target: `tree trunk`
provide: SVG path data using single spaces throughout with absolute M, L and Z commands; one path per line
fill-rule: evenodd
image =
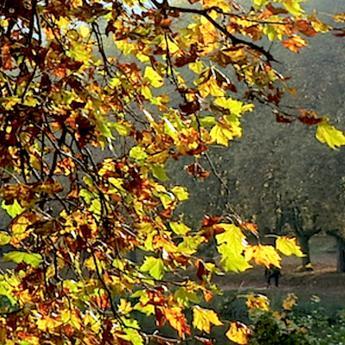
M 345 272 L 345 240 L 339 237 L 336 237 L 337 243 L 337 272 Z
M 302 251 L 303 252 L 305 256 L 303 257 L 302 258 L 302 268 L 305 270 L 311 270 L 310 263 L 311 265 L 310 252 L 310 248 L 309 243 L 310 237 L 308 236 L 298 235 L 298 241 Z

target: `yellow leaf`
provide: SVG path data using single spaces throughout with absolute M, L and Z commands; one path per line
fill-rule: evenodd
M 289 256 L 291 255 L 295 255 L 299 257 L 303 257 L 304 255 L 300 248 L 297 244 L 295 238 L 290 238 L 286 236 L 280 236 L 276 241 L 276 249 L 278 250 L 285 255 Z
M 207 333 L 210 333 L 210 329 L 211 325 L 219 326 L 223 324 L 222 323 L 219 319 L 216 313 L 213 310 L 205 309 L 197 306 L 193 308 L 193 326 L 198 329 Z
M 341 13 L 339 13 L 333 16 L 333 19 L 337 22 L 341 22 L 339 23 L 345 22 L 345 12 Z
M 191 229 L 183 223 L 179 222 L 171 222 L 169 223 L 171 230 L 172 228 L 173 232 L 179 235 L 184 235 L 190 231 Z
M 267 297 L 263 295 L 257 294 L 249 294 L 247 297 L 247 299 L 246 304 L 249 309 L 259 309 L 264 311 L 268 311 L 269 309 L 269 301 Z
M 281 0 L 280 3 L 281 1 L 283 5 L 289 13 L 290 13 L 294 16 L 298 16 L 302 15 L 304 11 L 303 10 L 300 4 L 300 3 L 305 0 Z
M 228 146 L 228 142 L 234 138 L 234 134 L 230 129 L 219 123 L 218 123 L 210 130 L 211 141 L 224 146 Z
M 186 188 L 180 186 L 176 186 L 171 189 L 171 190 L 179 201 L 183 201 L 188 200 L 189 196 L 189 194 Z
M 144 75 L 144 79 L 147 79 L 150 83 L 152 87 L 157 88 L 163 86 L 163 79 L 152 67 L 148 66 L 145 69 Z
M 216 235 L 216 240 L 219 245 L 223 244 L 223 243 L 227 244 L 231 246 L 231 251 L 234 252 L 238 253 L 242 253 L 246 244 L 245 237 L 240 229 L 236 226 L 232 224 L 226 224 L 222 223 L 217 225 L 217 229 L 219 227 L 224 229 L 225 231 L 223 233 Z
M 267 245 L 252 245 L 254 246 L 250 246 L 245 249 L 245 257 L 247 261 L 254 259 L 256 264 L 265 266 L 269 269 L 272 265 L 277 267 L 281 267 L 280 263 L 281 259 L 281 258 L 273 246 Z
M 225 12 L 229 12 L 231 9 L 230 2 L 226 0 L 203 0 L 203 3 L 205 8 L 209 8 L 216 7 L 224 11 Z
M 61 325 L 61 322 L 58 321 L 48 316 L 44 316 L 44 318 L 39 319 L 37 322 L 37 326 L 39 330 L 46 331 L 51 331 L 55 328 Z
M 238 344 L 245 345 L 249 343 L 249 338 L 251 334 L 251 332 L 249 328 L 244 324 L 239 322 L 231 322 L 230 328 L 229 329 L 226 334 L 227 337 L 232 341 Z
M 337 129 L 333 126 L 329 124 L 328 120 L 324 120 L 318 125 L 316 133 L 316 137 L 321 143 L 325 143 L 326 144 L 333 149 L 335 149 L 341 146 L 345 145 L 345 136 L 343 132 Z
M 118 306 L 118 310 L 120 314 L 126 315 L 130 313 L 133 309 L 130 302 L 122 298 L 121 298 Z
M 289 311 L 293 309 L 293 308 L 297 303 L 298 298 L 297 297 L 295 294 L 291 293 L 289 293 L 287 297 L 284 299 L 283 303 L 283 307 L 284 309 Z

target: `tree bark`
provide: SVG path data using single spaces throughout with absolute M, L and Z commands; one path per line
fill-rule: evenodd
M 302 258 L 302 268 L 305 270 L 309 270 L 312 268 L 307 266 L 311 264 L 310 251 L 310 247 L 309 242 L 310 238 L 311 237 L 300 234 L 297 235 L 297 236 L 300 247 L 305 256 L 303 257 Z
M 336 237 L 337 243 L 337 272 L 345 272 L 345 240 L 339 237 Z
M 327 233 L 328 235 L 332 236 L 336 239 L 337 247 L 337 272 L 345 272 L 345 238 L 344 238 L 339 234 L 339 230 L 338 229 L 334 229 L 332 230 L 328 230 Z

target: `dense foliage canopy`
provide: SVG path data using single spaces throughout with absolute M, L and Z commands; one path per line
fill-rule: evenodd
M 231 140 L 241 137 L 241 116 L 254 110 L 254 101 L 266 104 L 279 122 L 300 121 L 304 125 L 316 126 L 316 138 L 334 149 L 345 144 L 345 135 L 331 124 L 329 119 L 308 110 L 280 107 L 280 100 L 285 92 L 295 92 L 278 69 L 279 65 L 269 49 L 274 40 L 296 54 L 307 45 L 307 39 L 321 33 L 331 32 L 343 36 L 344 28 L 334 28 L 302 10 L 303 0 L 254 0 L 246 5 L 229 0 L 149 1 L 141 0 L 30 0 L 4 1 L 0 8 L 0 98 L 0 171 L 2 207 L 11 218 L 7 229 L 0 232 L 0 244 L 8 248 L 2 259 L 12 263 L 0 276 L 0 344 L 142 344 L 146 343 L 171 344 L 192 341 L 212 345 L 211 327 L 226 325 L 228 339 L 243 345 L 249 342 L 251 329 L 235 320 L 222 320 L 207 304 L 219 290 L 213 282 L 213 276 L 228 271 L 240 272 L 254 265 L 280 266 L 281 254 L 302 256 L 293 238 L 280 237 L 274 246 L 261 244 L 255 224 L 247 222 L 229 209 L 228 217 L 205 216 L 199 228 L 190 228 L 175 210 L 189 196 L 186 187 L 170 185 L 165 169 L 166 161 L 192 155 L 196 162 L 186 167 L 187 173 L 204 180 L 209 174 L 198 162 L 199 157 L 206 156 L 210 145 L 228 145 Z M 214 240 L 221 260 L 209 262 L 198 255 L 204 244 Z M 266 305 L 262 297 L 248 296 L 248 306 Z M 344 22 L 344 14 L 337 14 L 333 20 Z

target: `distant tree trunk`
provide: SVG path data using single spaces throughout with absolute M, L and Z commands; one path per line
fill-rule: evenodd
M 337 272 L 345 272 L 345 240 L 340 234 L 339 236 L 339 232 L 336 228 L 335 230 L 328 230 L 327 233 L 332 236 L 336 239 L 337 247 Z
M 299 233 L 300 234 L 296 234 L 298 239 L 299 244 L 301 248 L 301 249 L 305 256 L 303 257 L 302 258 L 302 265 L 303 269 L 307 270 L 308 268 L 310 271 L 310 267 L 307 266 L 311 264 L 310 251 L 310 246 L 309 244 L 310 236 L 309 236 Z
M 337 259 L 337 272 L 345 272 L 345 240 L 341 238 L 337 238 L 337 247 L 338 252 Z

